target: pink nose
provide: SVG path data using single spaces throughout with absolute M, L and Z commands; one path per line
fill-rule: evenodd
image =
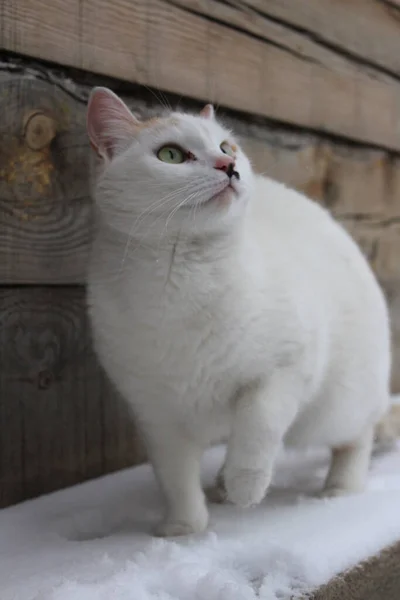
M 230 165 L 234 166 L 235 162 L 233 158 L 229 156 L 223 155 L 225 156 L 218 157 L 215 161 L 214 169 L 225 171 L 226 173 L 229 169 Z

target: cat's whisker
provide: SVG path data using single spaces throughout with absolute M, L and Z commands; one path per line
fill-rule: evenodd
M 167 217 L 165 226 L 164 226 L 159 238 L 158 251 L 159 251 L 162 239 L 164 234 L 167 230 L 168 224 L 171 219 L 176 212 L 189 201 L 199 193 L 197 191 L 184 197 L 180 203 L 175 207 L 172 210 L 168 217 Z M 196 183 L 202 181 L 201 176 L 192 182 L 191 187 L 195 186 Z M 160 219 L 166 215 L 167 211 L 165 211 L 153 222 L 156 223 Z M 179 190 L 179 194 L 180 193 L 186 190 Z M 191 215 L 191 208 L 189 213 Z
M 161 91 L 160 89 L 154 90 L 156 89 L 151 88 L 144 84 L 142 84 L 144 88 L 148 90 L 164 108 L 170 110 L 168 111 L 172 111 L 172 110 L 171 106 L 166 97 Z
M 184 200 L 179 203 L 178 203 L 177 207 L 174 208 L 169 215 L 166 220 L 166 222 L 160 234 L 158 242 L 158 255 L 160 252 L 161 242 L 164 238 L 164 233 L 166 236 L 168 227 L 168 222 L 171 216 L 172 212 L 179 209 L 181 206 L 187 202 L 187 198 L 184 199 Z M 164 212 L 162 216 L 163 216 L 167 213 Z
M 140 226 L 144 219 L 148 217 L 155 211 L 170 201 L 173 201 L 175 197 L 186 191 L 188 188 L 193 186 L 193 182 L 190 182 L 190 184 L 186 184 L 170 193 L 153 203 L 148 207 L 137 217 L 128 234 L 123 258 L 121 264 L 121 268 L 123 268 L 129 249 L 130 243 L 136 228 Z M 140 239 L 138 244 L 134 251 L 138 248 L 144 239 L 147 235 L 143 235 Z M 153 224 L 161 218 L 166 213 L 162 213 L 155 220 Z M 180 205 L 183 205 L 187 201 L 186 196 Z
M 158 251 L 159 251 L 161 243 L 162 238 L 163 240 L 164 233 L 166 234 L 167 233 L 168 225 L 170 221 L 173 217 L 176 212 L 189 201 L 193 198 L 196 193 L 197 192 L 193 192 L 193 193 L 186 197 L 175 207 L 172 210 L 168 216 L 159 238 Z M 160 217 L 166 215 L 165 211 Z
M 121 269 L 123 269 L 124 264 L 126 260 L 129 250 L 131 241 L 132 241 L 135 231 L 147 217 L 149 217 L 156 209 L 161 207 L 170 200 L 168 196 L 163 198 L 159 201 L 154 203 L 148 208 L 143 211 L 137 218 L 134 222 L 127 236 L 127 241 L 125 247 L 124 254 L 121 263 Z M 139 247 L 146 236 L 146 233 L 140 238 L 136 247 L 133 252 Z M 154 222 L 158 220 L 156 219 Z
M 147 216 L 152 212 L 158 208 L 162 207 L 164 203 L 171 199 L 174 199 L 175 195 L 177 195 L 185 191 L 185 190 L 190 184 L 186 184 L 186 185 L 176 189 L 164 196 L 160 199 L 158 199 L 154 202 L 141 213 L 137 218 L 138 225 L 140 224 L 141 220 Z
M 165 225 L 165 229 L 167 229 L 170 221 L 178 210 L 185 204 L 193 198 L 196 193 L 197 192 L 194 192 L 185 198 L 175 207 L 172 210 L 167 218 Z
M 192 220 L 195 225 L 196 221 L 196 210 L 201 203 L 200 203 L 197 201 L 195 201 L 191 207 L 186 223 L 192 216 L 193 218 Z M 199 195 L 199 192 L 196 192 L 194 199 Z
M 144 210 L 134 221 L 127 235 L 127 239 L 120 267 L 122 271 L 129 251 L 131 241 L 132 241 L 135 231 L 140 225 L 146 217 L 150 216 L 152 212 L 153 212 L 162 206 L 164 203 L 165 198 L 162 198 L 161 200 L 154 203 Z M 145 237 L 144 235 L 139 241 L 138 247 L 142 241 Z

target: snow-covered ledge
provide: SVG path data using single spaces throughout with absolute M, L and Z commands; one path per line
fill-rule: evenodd
M 323 452 L 311 452 L 301 455 L 289 453 L 281 457 L 272 491 L 261 506 L 245 511 L 227 506 L 212 507 L 210 530 L 205 535 L 179 540 L 159 540 L 151 537 L 150 532 L 160 516 L 161 502 L 151 469 L 146 465 L 127 470 L 0 511 L 0 580 L 2 600 L 162 600 L 290 600 L 315 591 L 327 582 L 400 541 L 400 446 L 389 453 L 376 456 L 372 464 L 368 491 L 362 495 L 322 501 L 311 496 L 321 485 L 327 466 L 327 455 Z M 224 450 L 217 448 L 207 453 L 204 463 L 204 482 L 208 484 L 220 464 Z M 339 590 L 339 595 L 326 595 L 328 588 L 317 591 L 319 600 L 347 597 Z

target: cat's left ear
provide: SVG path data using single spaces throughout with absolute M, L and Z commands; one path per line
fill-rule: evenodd
M 200 116 L 207 119 L 213 119 L 215 115 L 215 112 L 212 104 L 207 104 L 200 112 Z
M 87 130 L 90 141 L 92 147 L 101 158 L 110 160 L 120 151 L 126 148 L 132 140 L 141 124 L 130 111 L 123 101 L 110 90 L 102 87 L 96 87 L 92 92 L 89 99 L 87 111 Z

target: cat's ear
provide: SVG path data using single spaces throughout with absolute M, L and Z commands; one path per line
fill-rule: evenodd
M 102 87 L 95 87 L 92 92 L 89 99 L 87 111 L 87 130 L 91 146 L 101 158 L 109 160 L 119 151 L 125 148 L 135 135 L 141 124 L 133 115 L 123 101 L 110 90 Z
M 213 119 L 214 117 L 214 109 L 212 104 L 207 104 L 200 112 L 200 116 L 207 119 Z

